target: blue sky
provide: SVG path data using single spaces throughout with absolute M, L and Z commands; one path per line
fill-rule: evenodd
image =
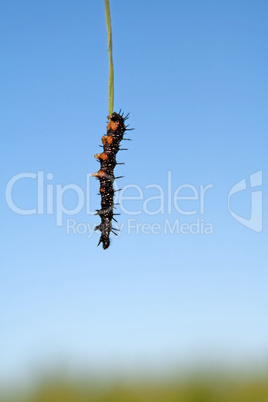
M 35 367 L 64 361 L 71 367 L 90 367 L 94 370 L 134 371 L 143 367 L 158 369 L 199 361 L 215 360 L 223 364 L 264 364 L 268 353 L 267 238 L 267 122 L 268 85 L 267 28 L 268 6 L 266 1 L 173 1 L 135 2 L 111 1 L 114 49 L 115 87 L 115 109 L 130 112 L 129 124 L 136 129 L 130 133 L 129 151 L 118 154 L 118 160 L 128 164 L 117 167 L 118 175 L 125 175 L 119 184 L 124 190 L 123 196 L 133 196 L 137 199 L 122 200 L 123 210 L 118 223 L 124 226 L 121 234 L 106 251 L 96 247 L 99 234 L 81 233 L 98 222 L 98 217 L 87 213 L 86 205 L 77 213 L 63 214 L 62 226 L 57 226 L 57 213 L 62 205 L 58 196 L 68 184 L 84 195 L 93 210 L 99 207 L 98 182 L 89 175 L 98 168 L 94 157 L 106 126 L 108 110 L 108 54 L 103 1 L 2 1 L 0 21 L 1 31 L 1 193 L 2 262 L 0 287 L 1 341 L 2 346 L 0 368 L 2 378 L 11 379 L 32 371 Z M 245 178 L 247 189 L 232 196 L 230 206 L 235 214 L 250 220 L 251 190 L 263 192 L 263 230 L 259 232 L 242 225 L 228 211 L 228 193 L 234 185 Z M 33 176 L 15 182 L 12 194 L 14 204 L 23 209 L 37 208 L 37 175 L 44 175 L 44 195 L 53 190 L 53 213 L 47 213 L 47 202 L 40 214 L 20 215 L 12 211 L 5 197 L 6 188 L 15 175 L 29 173 Z M 199 227 L 210 224 L 211 233 L 170 233 L 166 228 L 175 224 Z M 65 210 L 77 207 L 77 192 L 65 189 L 63 203 Z M 262 171 L 263 182 L 255 189 L 250 189 L 250 175 Z M 177 210 L 173 198 L 177 190 L 177 195 L 197 198 L 177 201 L 181 209 Z M 200 186 L 208 186 L 202 214 Z M 76 227 L 76 233 L 67 230 L 70 222 Z M 159 232 L 152 233 L 153 223 Z M 167 184 L 171 174 L 172 185 Z

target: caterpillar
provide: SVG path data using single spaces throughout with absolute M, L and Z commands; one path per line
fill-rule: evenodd
M 100 210 L 96 210 L 96 215 L 99 215 L 101 219 L 101 223 L 94 230 L 100 230 L 101 234 L 98 246 L 102 243 L 103 249 L 107 249 L 110 245 L 110 231 L 116 235 L 115 229 L 112 225 L 112 220 L 117 222 L 114 216 L 119 214 L 114 214 L 114 195 L 115 191 L 113 187 L 113 183 L 115 179 L 123 177 L 124 176 L 116 177 L 114 175 L 114 169 L 117 164 L 116 155 L 120 149 L 119 147 L 121 142 L 124 138 L 123 137 L 126 130 L 130 130 L 125 125 L 125 121 L 129 115 L 124 116 L 119 113 L 113 112 L 108 118 L 107 133 L 102 138 L 103 152 L 96 154 L 95 157 L 100 163 L 100 170 L 91 176 L 98 178 L 100 182 L 101 208 Z

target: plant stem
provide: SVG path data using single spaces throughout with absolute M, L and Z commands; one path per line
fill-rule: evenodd
M 114 101 L 114 70 L 113 66 L 112 47 L 112 37 L 111 20 L 110 5 L 110 1 L 108 0 L 104 0 L 105 8 L 106 23 L 107 31 L 108 43 L 109 65 L 109 71 L 108 92 L 108 99 L 109 115 L 111 115 L 113 111 Z

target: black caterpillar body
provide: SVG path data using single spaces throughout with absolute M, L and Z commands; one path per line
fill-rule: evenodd
M 124 134 L 127 129 L 125 125 L 125 121 L 129 116 L 124 116 L 115 112 L 108 116 L 109 120 L 107 127 L 107 134 L 102 137 L 103 152 L 94 156 L 100 161 L 100 170 L 92 175 L 98 178 L 100 182 L 101 208 L 97 213 L 101 219 L 101 223 L 94 229 L 102 231 L 98 245 L 102 243 L 103 249 L 107 249 L 110 244 L 110 232 L 117 234 L 113 231 L 117 229 L 112 227 L 112 220 L 115 220 L 113 211 L 114 207 L 114 192 L 113 183 L 116 178 L 114 175 L 114 169 L 117 164 L 116 159 L 116 155 L 119 150 L 120 143 L 123 139 Z

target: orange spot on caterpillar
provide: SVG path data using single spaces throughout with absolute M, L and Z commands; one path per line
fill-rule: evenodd
M 107 130 L 108 132 L 111 128 L 112 131 L 116 131 L 119 125 L 119 121 L 113 122 L 115 121 L 110 120 L 107 126 Z M 111 116 L 108 117 L 111 118 L 112 114 Z
M 106 135 L 104 136 L 103 136 L 101 140 L 102 140 L 102 144 L 104 145 L 108 142 L 107 141 L 108 136 Z
M 111 121 L 111 127 L 112 131 L 116 131 L 119 125 L 119 122 L 115 122 Z
M 104 161 L 108 159 L 108 155 L 104 152 L 102 153 L 97 154 L 96 153 L 95 158 L 99 160 L 104 160 Z
M 93 177 L 102 178 L 104 177 L 106 173 L 104 171 L 100 170 L 97 172 L 92 174 Z
M 102 193 L 106 191 L 105 188 L 100 188 L 100 192 Z
M 102 144 L 105 145 L 106 143 L 110 144 L 114 141 L 113 140 L 112 136 L 108 135 L 106 135 L 102 137 Z

